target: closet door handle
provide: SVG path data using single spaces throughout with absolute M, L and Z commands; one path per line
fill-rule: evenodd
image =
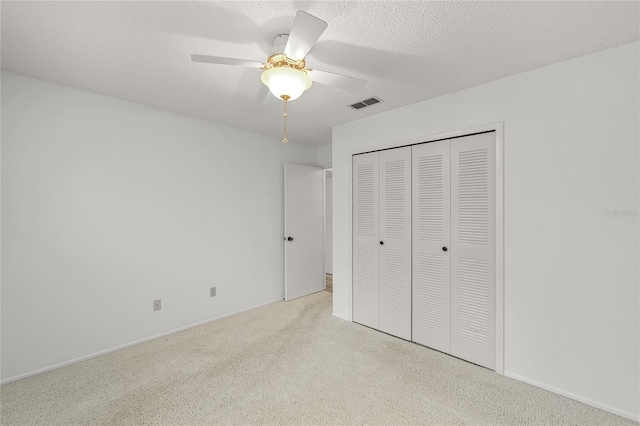
M 442 250 L 446 252 L 448 249 L 447 247 L 443 247 Z
M 380 241 L 380 245 L 384 245 L 384 242 L 382 241 Z
M 292 237 L 288 237 L 287 240 L 288 241 L 290 242 L 294 240 L 293 239 Z

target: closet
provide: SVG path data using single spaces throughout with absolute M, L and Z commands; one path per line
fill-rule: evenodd
M 357 155 L 353 157 L 353 321 L 493 369 L 495 362 L 495 132 L 478 134 Z

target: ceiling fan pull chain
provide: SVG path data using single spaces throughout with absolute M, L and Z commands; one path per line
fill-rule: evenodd
M 282 97 L 284 105 L 284 111 L 283 115 L 284 119 L 284 132 L 283 143 L 287 143 L 288 142 L 287 135 L 287 115 L 288 117 L 287 110 L 287 102 L 289 98 L 290 97 L 286 95 L 282 95 Z

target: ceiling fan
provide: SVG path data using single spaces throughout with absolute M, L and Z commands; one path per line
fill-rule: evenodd
M 263 69 L 261 80 L 270 90 L 264 102 L 268 104 L 273 97 L 283 100 L 284 108 L 284 135 L 283 142 L 287 144 L 286 127 L 287 114 L 286 110 L 287 102 L 299 98 L 315 82 L 353 92 L 359 92 L 367 82 L 361 79 L 334 73 L 312 69 L 306 67 L 305 57 L 328 26 L 326 22 L 314 16 L 303 11 L 297 11 L 290 34 L 279 34 L 274 39 L 274 46 L 266 62 L 262 62 L 197 54 L 191 55 L 192 60 L 196 62 L 231 65 Z

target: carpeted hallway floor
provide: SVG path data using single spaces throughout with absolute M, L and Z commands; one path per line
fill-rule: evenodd
M 320 292 L 291 302 L 279 302 L 107 355 L 0 387 L 2 425 L 179 424 L 354 424 L 611 425 L 637 424 L 631 421 L 499 375 L 493 372 L 434 351 L 331 316 L 331 293 Z

